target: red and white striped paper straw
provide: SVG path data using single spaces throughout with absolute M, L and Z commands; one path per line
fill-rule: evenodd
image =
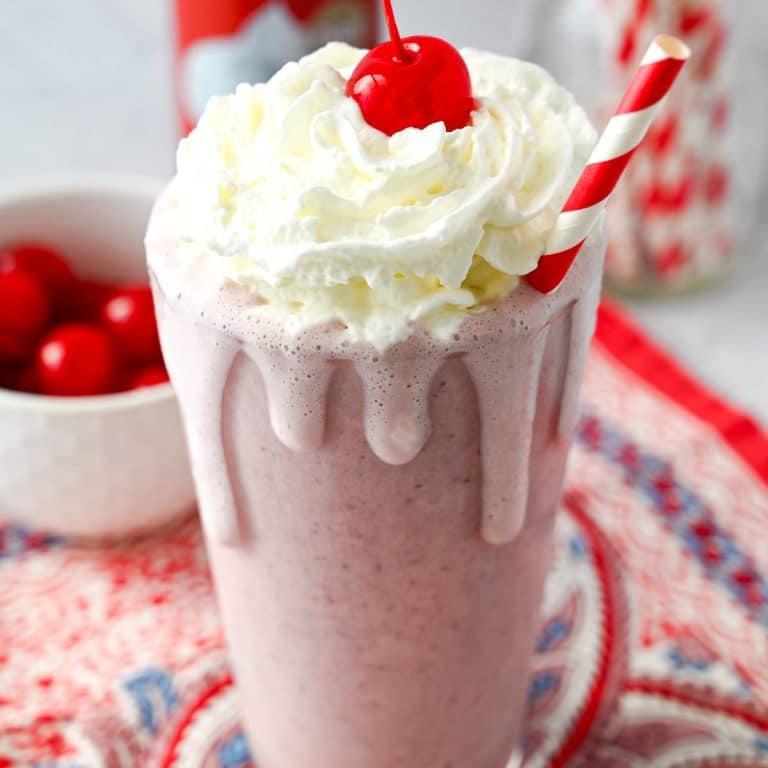
M 607 200 L 646 133 L 661 102 L 670 89 L 690 53 L 688 47 L 676 37 L 661 35 L 655 38 L 630 84 L 616 112 L 609 122 L 564 207 L 548 240 L 543 254 L 536 269 L 527 276 L 528 283 L 543 293 L 549 293 L 560 284 L 599 217 Z

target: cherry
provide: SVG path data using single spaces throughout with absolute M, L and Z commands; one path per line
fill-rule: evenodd
M 19 361 L 32 354 L 37 340 L 44 330 L 50 314 L 50 301 L 40 280 L 33 275 L 17 270 L 0 273 L 0 359 L 6 362 Z
M 115 376 L 115 362 L 111 339 L 106 331 L 97 326 L 81 323 L 63 324 L 52 331 L 43 341 L 37 351 L 36 360 L 36 372 L 40 391 L 44 394 L 58 396 L 82 396 L 103 394 L 110 391 Z
M 427 36 L 400 37 L 390 0 L 383 0 L 391 40 L 373 48 L 358 64 L 347 83 L 346 95 L 356 100 L 367 123 L 390 136 L 408 127 L 423 128 L 441 120 L 449 131 L 470 125 L 474 102 L 469 71 L 458 50 L 443 39 Z
M 166 370 L 163 365 L 147 366 L 139 370 L 129 381 L 128 388 L 133 390 L 146 387 L 150 387 L 168 382 L 169 378 Z
M 52 299 L 56 301 L 62 298 L 75 279 L 71 268 L 66 260 L 59 252 L 44 244 L 30 242 L 0 250 L 0 273 L 4 273 L 19 270 L 32 274 L 39 279 Z
M 123 359 L 131 364 L 146 365 L 162 361 L 154 310 L 153 300 L 149 286 L 138 286 L 117 290 L 103 307 L 101 315 L 104 327 L 108 329 Z

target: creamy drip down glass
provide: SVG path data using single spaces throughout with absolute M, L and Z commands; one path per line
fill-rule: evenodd
M 179 173 L 155 207 L 146 242 L 165 360 L 181 403 L 210 559 L 253 759 L 262 768 L 503 768 L 514 757 L 524 713 L 528 675 L 571 434 L 578 414 L 579 387 L 598 302 L 604 247 L 602 232 L 593 234 L 558 290 L 544 296 L 521 278 L 534 267 L 547 235 L 594 142 L 594 132 L 570 96 L 537 67 L 477 52 L 465 51 L 478 103 L 471 127 L 451 132 L 432 127 L 390 138 L 372 133 L 343 94 L 343 80 L 363 53 L 334 44 L 285 69 L 265 86 L 246 86 L 210 105 L 208 115 L 179 151 Z

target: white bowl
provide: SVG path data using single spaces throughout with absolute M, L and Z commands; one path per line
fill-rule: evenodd
M 0 390 L 0 520 L 20 523 L 32 529 L 76 537 L 119 538 L 161 527 L 193 509 L 195 497 L 178 405 L 170 383 L 134 391 L 97 397 L 71 398 L 48 397 Z M 50 243 L 67 255 L 76 273 L 94 279 L 131 283 L 147 281 L 143 240 L 149 213 L 161 186 L 157 183 L 135 178 L 93 177 L 56 181 L 13 192 L 0 192 L 0 245 L 27 239 Z

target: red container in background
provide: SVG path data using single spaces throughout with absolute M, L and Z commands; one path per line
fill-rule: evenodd
M 258 82 L 266 80 L 287 61 L 295 60 L 331 40 L 340 40 L 362 47 L 371 47 L 377 41 L 378 19 L 378 0 L 176 0 L 177 51 L 175 77 L 177 102 L 182 131 L 185 135 L 196 124 L 209 98 L 213 95 L 231 92 L 240 82 Z

